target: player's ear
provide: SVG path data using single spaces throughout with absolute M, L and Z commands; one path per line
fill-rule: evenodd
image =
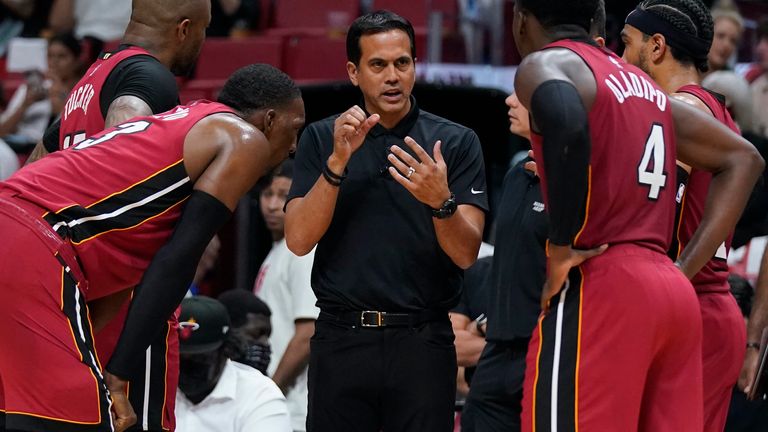
M 180 42 L 185 40 L 188 35 L 191 22 L 189 19 L 183 19 L 177 24 L 176 29 L 176 34 L 177 38 Z
M 274 109 L 268 109 L 264 116 L 264 125 L 263 132 L 266 134 L 271 131 L 274 126 L 275 122 L 276 112 Z
M 657 33 L 652 36 L 650 40 L 651 48 L 650 55 L 650 59 L 655 63 L 662 61 L 666 53 L 668 48 L 665 37 L 662 35 Z

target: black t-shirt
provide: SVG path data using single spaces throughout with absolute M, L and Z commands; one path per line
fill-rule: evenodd
M 451 311 L 467 316 L 472 320 L 476 319 L 482 314 L 487 314 L 488 309 L 490 302 L 490 273 L 493 257 L 489 256 L 478 259 L 470 268 L 465 271 L 461 297 L 459 302 Z
M 102 116 L 106 117 L 110 104 L 117 98 L 123 96 L 134 96 L 144 100 L 154 113 L 160 113 L 170 110 L 179 104 L 179 94 L 175 78 L 171 72 L 154 57 L 146 55 L 137 55 L 126 58 L 116 65 L 104 83 L 99 99 Z M 59 150 L 59 139 L 60 119 L 57 119 L 46 131 L 42 141 L 46 149 L 49 153 Z M 128 46 L 122 45 L 116 52 Z
M 540 311 L 540 298 L 546 274 L 546 261 L 545 250 L 548 231 L 548 219 L 541 193 L 539 178 L 524 169 L 524 160 L 508 172 L 504 179 L 502 197 L 497 214 L 497 224 L 496 241 L 490 279 L 490 293 L 492 299 L 489 303 L 487 331 L 487 341 L 511 341 L 517 338 L 529 338 L 536 324 Z
M 392 312 L 414 311 L 427 309 L 448 310 L 456 304 L 460 294 L 463 271 L 451 261 L 438 244 L 430 208 L 417 200 L 386 171 L 388 148 L 394 144 L 406 149 L 403 139 L 409 135 L 432 156 L 434 142 L 442 140 L 442 152 L 448 168 L 448 183 L 459 205 L 467 204 L 488 210 L 482 149 L 478 137 L 472 130 L 419 109 L 412 97 L 412 110 L 391 131 L 378 124 L 369 132 L 362 147 L 353 154 L 348 165 L 348 176 L 341 185 L 332 222 L 317 246 L 312 273 L 312 286 L 322 310 L 376 310 Z M 301 136 L 296 157 L 294 177 L 288 200 L 306 195 L 321 175 L 321 171 L 333 149 L 334 116 L 309 125 Z

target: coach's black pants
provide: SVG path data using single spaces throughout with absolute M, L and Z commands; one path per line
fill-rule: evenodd
M 444 320 L 427 322 L 415 328 L 392 327 L 382 328 L 369 328 L 353 327 L 324 319 L 322 314 L 316 323 L 314 336 L 312 337 L 308 376 L 309 400 L 307 423 L 307 432 L 340 432 L 344 431 L 367 432 L 451 432 L 453 427 L 457 366 L 453 332 L 447 314 Z
M 527 349 L 528 339 L 511 342 L 495 342 L 489 341 L 486 345 L 473 376 L 465 406 L 462 412 L 461 420 L 462 432 L 519 432 L 521 428 L 522 391 L 525 369 L 525 360 Z

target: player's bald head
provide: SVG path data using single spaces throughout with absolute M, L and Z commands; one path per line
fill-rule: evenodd
M 132 10 L 131 21 L 141 23 L 156 28 L 175 25 L 180 21 L 184 19 L 197 20 L 208 20 L 210 17 L 210 0 L 132 0 Z

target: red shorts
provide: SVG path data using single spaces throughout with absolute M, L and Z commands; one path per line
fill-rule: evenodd
M 702 428 L 701 316 L 694 291 L 690 283 L 665 255 L 633 245 L 610 246 L 603 255 L 593 258 L 571 271 L 568 286 L 552 300 L 550 313 L 540 319 L 529 346 L 525 378 L 522 422 L 522 431 L 607 431 L 700 432 Z
M 0 344 L 2 350 L 0 357 L 0 407 L 5 413 L 5 427 L 9 429 L 31 431 L 111 431 L 110 400 L 93 347 L 93 340 L 87 308 L 83 294 L 87 287 L 77 266 L 71 248 L 37 220 L 4 199 L 0 203 L 0 238 L 3 246 L 0 250 Z
M 704 408 L 704 432 L 723 432 L 730 404 L 732 391 L 738 379 L 745 354 L 746 336 L 746 325 L 738 305 L 730 292 L 721 290 L 713 292 L 697 286 L 703 326 L 703 386 Z
M 178 323 L 175 316 L 169 321 L 147 351 L 142 366 L 137 375 L 130 383 L 128 389 L 128 396 L 137 416 L 137 424 L 128 430 L 175 431 L 175 400 L 178 383 L 179 367 Z M 117 316 L 95 335 L 96 350 L 103 365 L 107 364 L 113 353 L 126 319 L 128 308 L 130 301 L 126 301 Z

